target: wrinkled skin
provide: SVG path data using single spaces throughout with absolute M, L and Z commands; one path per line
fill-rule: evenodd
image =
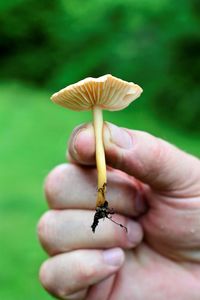
M 94 214 L 96 181 L 94 136 L 92 124 L 85 125 L 75 129 L 69 142 L 68 155 L 71 163 L 58 166 L 48 175 L 45 186 L 46 196 L 51 210 L 42 216 L 38 226 L 39 238 L 44 248 L 51 257 L 42 266 L 40 272 L 40 279 L 42 284 L 51 294 L 60 299 L 113 300 L 200 300 L 200 160 L 180 150 L 166 142 L 143 132 L 119 128 L 106 122 L 104 129 L 104 142 L 108 171 L 107 199 L 110 205 L 116 212 L 113 218 L 128 227 L 128 234 L 124 230 L 107 219 L 100 221 L 94 235 L 90 228 Z

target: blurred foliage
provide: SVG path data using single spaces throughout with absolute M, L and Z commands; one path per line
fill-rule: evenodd
M 1 1 L 0 8 L 0 45 L 3 53 L 0 60 L 1 68 L 1 77 L 8 78 L 15 78 L 41 86 L 53 91 L 88 76 L 98 76 L 109 72 L 126 80 L 135 81 L 143 86 L 145 91 L 144 104 L 159 117 L 179 127 L 192 132 L 200 132 L 200 124 L 198 120 L 200 113 L 200 90 L 199 86 L 200 78 L 200 5 L 198 0 L 183 1 L 162 0 L 149 1 L 145 0 L 87 0 L 83 2 L 76 0 L 38 1 L 32 0 Z

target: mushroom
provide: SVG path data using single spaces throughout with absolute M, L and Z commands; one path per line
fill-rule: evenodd
M 116 111 L 121 110 L 128 106 L 133 101 L 141 95 L 143 89 L 138 85 L 131 82 L 124 81 L 109 74 L 96 78 L 89 77 L 74 84 L 68 86 L 56 93 L 52 95 L 51 100 L 56 103 L 67 108 L 77 111 L 88 110 L 93 110 L 93 121 L 95 137 L 96 155 L 96 161 L 98 176 L 98 186 L 96 204 L 96 215 L 98 211 L 98 214 L 96 218 L 96 223 L 92 225 L 93 233 L 98 223 L 98 219 L 106 217 L 113 213 L 115 213 L 108 208 L 108 203 L 105 198 L 107 180 L 106 175 L 106 165 L 103 141 L 103 119 L 102 110 Z M 104 213 L 101 212 L 103 208 Z

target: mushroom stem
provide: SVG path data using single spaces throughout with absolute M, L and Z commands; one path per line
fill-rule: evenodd
M 104 148 L 103 143 L 103 117 L 102 110 L 99 106 L 94 106 L 93 109 L 93 120 L 95 136 L 96 156 L 96 161 L 98 177 L 98 191 L 96 203 L 96 207 L 101 206 L 105 203 L 106 181 L 107 183 L 106 172 L 106 165 Z

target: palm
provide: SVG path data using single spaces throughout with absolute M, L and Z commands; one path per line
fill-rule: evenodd
M 157 253 L 144 243 L 143 243 L 134 251 L 127 251 L 125 263 L 122 269 L 112 277 L 97 285 L 92 287 L 91 293 L 97 295 L 109 294 L 109 300 L 133 299 L 138 300 L 148 299 L 149 300 L 166 300 L 168 299 L 185 300 L 191 299 L 192 295 L 192 292 L 196 293 L 195 287 L 198 283 L 195 277 L 195 269 L 191 263 L 181 265 Z M 195 298 L 193 297 L 192 299 L 198 299 L 199 299 L 197 294 Z M 104 290 L 106 286 L 107 291 Z M 103 299 L 100 296 L 99 299 Z
M 198 290 L 198 282 L 196 277 L 200 272 L 199 266 L 191 262 L 194 254 L 189 250 L 188 245 L 190 245 L 192 237 L 190 228 L 185 228 L 184 224 L 185 220 L 181 211 L 181 204 L 180 199 L 176 199 L 169 197 L 165 197 L 157 195 L 150 191 L 147 195 L 147 200 L 151 203 L 151 207 L 145 216 L 143 216 L 140 221 L 143 227 L 145 235 L 145 240 L 135 249 L 126 251 L 126 258 L 123 266 L 118 273 L 91 288 L 88 299 L 95 294 L 101 297 L 106 292 L 109 296 L 109 300 L 133 299 L 138 300 L 148 299 L 149 300 L 161 300 L 174 299 L 178 300 L 199 299 Z M 185 240 L 185 245 L 179 245 L 179 239 L 183 237 L 182 234 L 188 235 L 189 232 L 191 236 Z M 173 201 L 173 206 L 167 206 Z M 191 216 L 187 215 L 186 218 L 189 220 Z M 171 219 L 176 215 L 176 219 Z M 180 212 L 177 216 L 177 210 Z

